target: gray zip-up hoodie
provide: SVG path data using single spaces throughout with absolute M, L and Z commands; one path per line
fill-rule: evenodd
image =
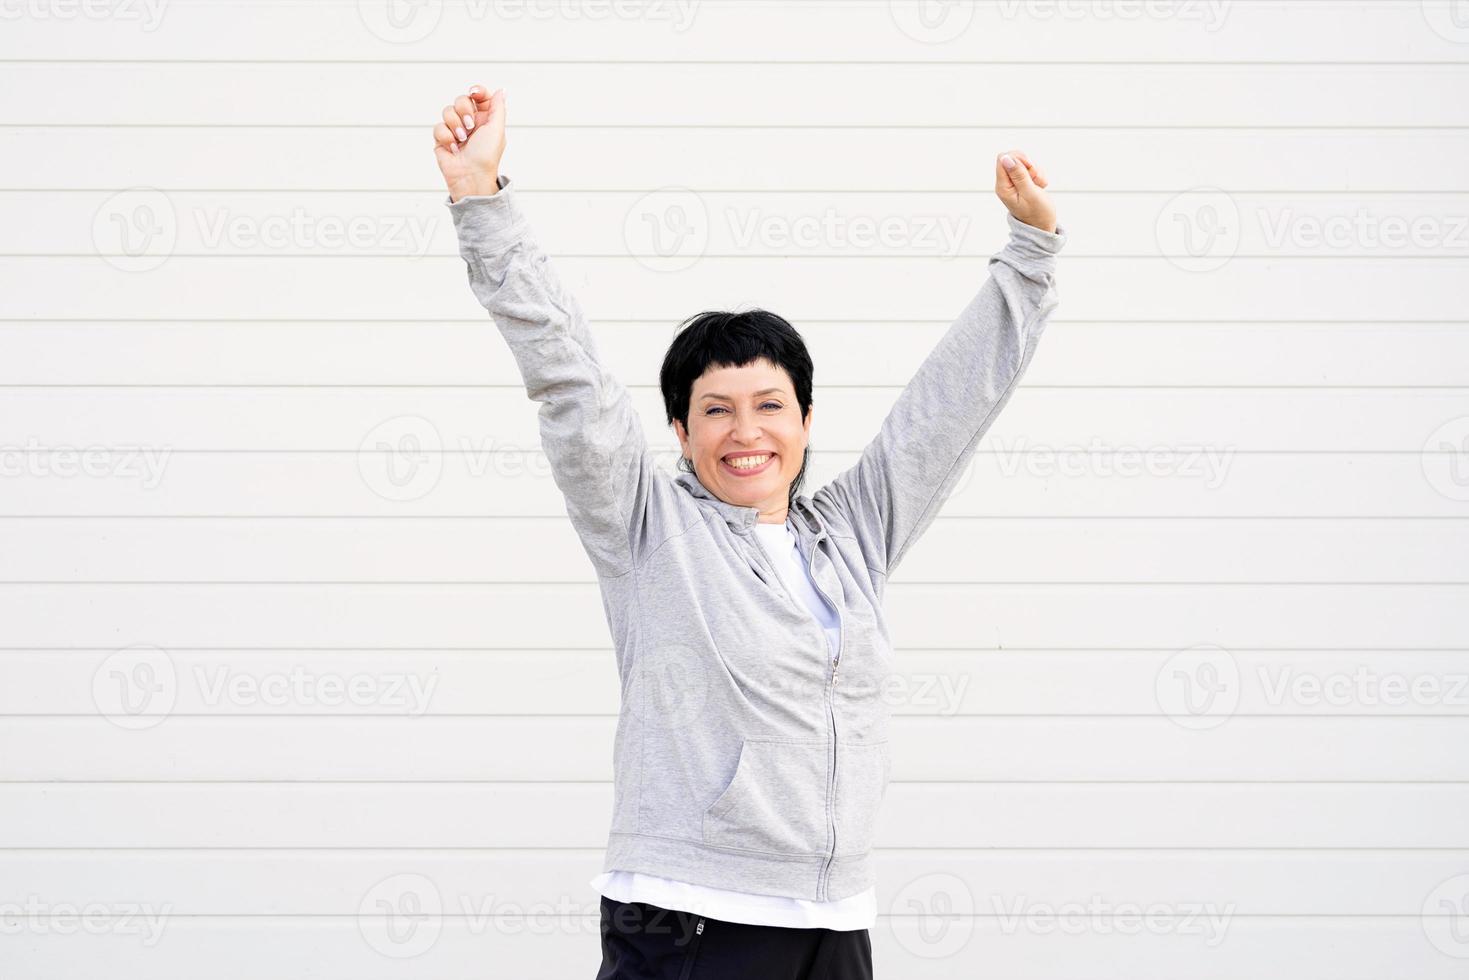
M 886 582 L 955 487 L 989 426 L 1012 393 L 1058 300 L 1053 272 L 1066 232 L 1047 233 L 1006 215 L 1010 239 L 988 262 L 989 276 L 921 365 L 856 463 L 812 495 L 797 495 L 788 516 L 814 581 L 839 613 L 841 632 L 835 659 L 820 624 L 785 587 L 752 531 L 759 510 L 719 500 L 690 472 L 671 475 L 656 463 L 628 393 L 601 363 L 586 318 L 534 238 L 509 177 L 501 174 L 498 193 L 444 201 L 451 212 L 471 288 L 506 340 L 538 413 L 541 442 L 572 522 L 596 572 L 621 682 L 621 706 L 613 747 L 614 797 L 603 870 L 638 871 L 707 886 L 821 901 L 853 896 L 873 884 L 872 830 L 890 775 L 889 708 L 881 694 L 894 659 L 882 603 Z

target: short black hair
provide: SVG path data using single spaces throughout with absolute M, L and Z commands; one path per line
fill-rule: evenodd
M 803 338 L 789 322 L 773 312 L 758 308 L 744 311 L 706 311 L 693 315 L 682 322 L 666 353 L 660 372 L 660 382 L 668 424 L 677 419 L 687 432 L 693 382 L 710 367 L 742 367 L 760 359 L 766 359 L 787 372 L 793 384 L 803 423 L 809 414 L 812 401 L 813 363 Z M 803 454 L 801 468 L 790 487 L 788 502 L 794 501 L 804 480 L 810 453 L 809 445 Z

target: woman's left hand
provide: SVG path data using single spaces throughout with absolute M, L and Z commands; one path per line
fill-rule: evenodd
M 1048 182 L 1043 172 L 1020 150 L 1013 150 L 998 156 L 996 162 L 996 194 L 1017 220 L 1054 234 L 1057 226 L 1056 208 L 1044 190 Z

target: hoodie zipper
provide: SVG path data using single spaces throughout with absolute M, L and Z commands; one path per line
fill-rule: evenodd
M 834 705 L 834 690 L 838 675 L 841 657 L 844 650 L 845 630 L 844 619 L 840 605 L 834 603 L 816 578 L 814 571 L 814 557 L 820 541 L 825 535 L 822 531 L 813 538 L 807 568 L 812 583 L 837 614 L 839 629 L 839 640 L 836 656 L 832 662 L 831 682 L 828 686 L 828 708 L 830 720 L 831 748 L 831 774 L 828 781 L 827 794 L 830 809 L 831 849 L 824 864 L 818 884 L 818 901 L 827 901 L 827 884 L 837 845 L 835 815 L 835 789 L 837 762 L 837 735 Z
M 818 880 L 818 901 L 826 901 L 827 880 L 836 850 L 835 798 L 837 735 L 834 705 L 834 691 L 845 641 L 845 624 L 841 606 L 834 602 L 816 578 L 814 571 L 814 558 L 819 543 L 826 535 L 825 531 L 817 531 L 812 539 L 810 553 L 807 558 L 807 573 L 816 590 L 836 612 L 839 626 L 839 638 L 836 656 L 831 660 L 832 668 L 831 678 L 827 688 L 827 704 L 830 723 L 829 731 L 831 740 L 830 771 L 827 786 L 827 797 L 830 815 L 829 824 L 832 843 Z M 759 554 L 759 560 L 769 569 L 781 592 L 795 606 L 796 600 L 784 587 L 759 542 L 754 540 L 751 545 Z M 817 627 L 824 660 L 827 640 L 824 628 L 813 616 L 812 620 Z

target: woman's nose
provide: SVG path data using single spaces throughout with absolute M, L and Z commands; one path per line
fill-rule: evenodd
M 737 440 L 744 442 L 751 442 L 759 439 L 761 435 L 760 419 L 754 412 L 736 414 L 734 434 Z

